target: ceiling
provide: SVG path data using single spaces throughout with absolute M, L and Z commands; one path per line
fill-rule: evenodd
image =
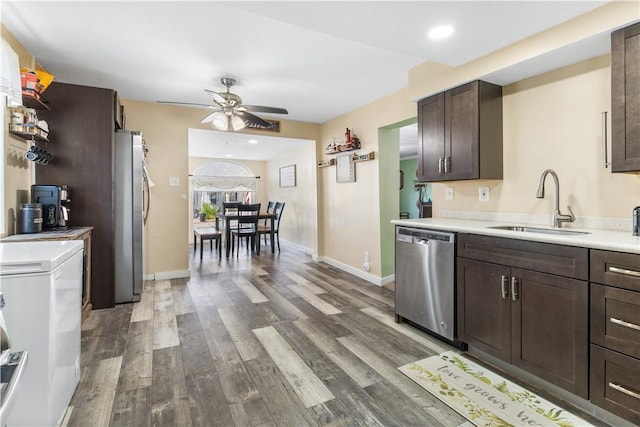
M 212 100 L 203 89 L 221 91 L 220 78 L 227 75 L 239 81 L 233 89 L 248 104 L 288 108 L 289 116 L 258 114 L 266 118 L 282 118 L 314 123 L 321 123 L 407 87 L 409 69 L 428 60 L 453 66 L 461 65 L 602 5 L 605 1 L 301 1 L 297 2 L 247 1 L 224 2 L 220 1 L 173 2 L 19 1 L 3 0 L 2 23 L 45 68 L 56 76 L 57 81 L 116 89 L 124 99 L 154 102 L 158 100 L 207 103 Z M 563 52 L 495 74 L 491 80 L 501 84 L 520 79 L 533 70 L 540 72 L 556 67 L 568 58 L 579 60 L 605 53 L 609 49 L 607 34 L 582 43 L 572 52 Z M 457 29 L 451 38 L 434 42 L 426 37 L 427 30 L 439 24 L 451 24 Z

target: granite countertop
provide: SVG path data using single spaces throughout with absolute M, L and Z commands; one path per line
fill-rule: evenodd
M 424 218 L 420 219 L 410 219 L 392 220 L 391 223 L 397 225 L 461 233 L 465 233 L 508 238 L 565 245 L 630 253 L 640 254 L 640 236 L 633 236 L 631 230 L 627 232 L 595 229 L 582 229 L 566 227 L 564 229 L 574 231 L 583 231 L 590 234 L 580 234 L 560 235 L 493 229 L 488 227 L 504 225 L 514 225 L 541 228 L 552 228 L 537 224 L 511 223 L 502 221 L 485 221 L 461 219 L 439 218 Z

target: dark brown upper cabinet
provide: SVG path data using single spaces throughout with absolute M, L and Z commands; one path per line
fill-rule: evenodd
M 635 172 L 640 171 L 640 22 L 625 28 L 614 31 L 611 37 L 611 64 L 612 128 L 612 172 Z
M 502 147 L 502 87 L 497 85 L 478 80 L 426 98 L 418 102 L 418 138 L 419 142 L 418 163 L 418 179 L 423 182 L 481 179 L 502 179 L 503 152 Z

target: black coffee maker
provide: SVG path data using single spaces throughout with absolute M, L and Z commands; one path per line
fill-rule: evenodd
M 42 206 L 43 229 L 49 229 L 67 227 L 69 220 L 69 206 L 70 202 L 68 186 L 48 185 L 31 185 L 31 199 L 32 203 L 40 203 Z

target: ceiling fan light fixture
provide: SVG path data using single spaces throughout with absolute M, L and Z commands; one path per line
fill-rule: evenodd
M 212 118 L 212 123 L 214 127 L 220 130 L 224 131 L 228 130 L 228 120 L 227 116 L 224 112 L 220 111 L 220 112 L 215 113 Z
M 238 116 L 237 115 L 233 115 L 231 119 L 231 124 L 234 131 L 236 131 L 242 129 L 246 126 L 244 121 Z

